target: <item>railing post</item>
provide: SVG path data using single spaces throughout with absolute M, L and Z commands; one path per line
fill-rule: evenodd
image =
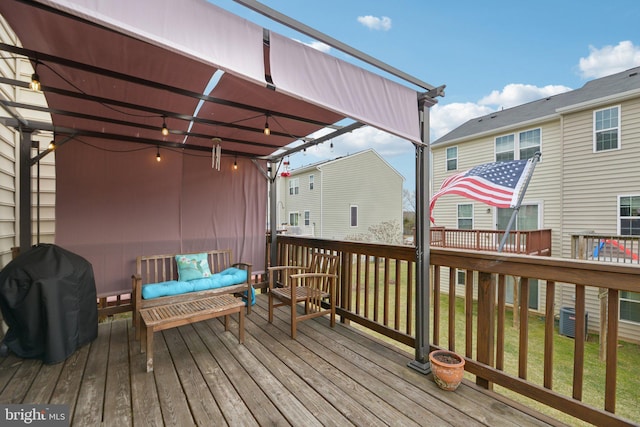
M 491 273 L 479 272 L 478 277 L 477 335 L 477 358 L 478 362 L 483 363 L 489 366 L 493 366 L 494 358 L 495 315 L 495 290 L 494 277 Z M 488 380 L 478 376 L 476 379 L 476 384 L 484 388 L 488 389 L 492 388 L 492 384 Z

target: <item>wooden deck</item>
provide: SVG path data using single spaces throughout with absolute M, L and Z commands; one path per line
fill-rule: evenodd
M 100 324 L 98 339 L 76 352 L 63 363 L 45 366 L 38 360 L 21 359 L 11 355 L 0 361 L 0 403 L 69 404 L 72 426 L 112 425 L 116 426 L 187 425 L 221 426 L 282 425 L 309 426 L 318 425 L 469 426 L 544 426 L 551 420 L 542 416 L 536 417 L 522 412 L 469 383 L 465 383 L 455 392 L 444 392 L 437 388 L 430 375 L 425 376 L 407 367 L 410 355 L 341 324 L 331 329 L 326 318 L 305 321 L 299 324 L 298 339 L 294 341 L 289 337 L 289 324 L 284 310 L 277 310 L 273 325 L 267 323 L 266 296 L 258 295 L 258 303 L 245 319 L 246 332 L 244 345 L 239 344 L 236 324 L 227 333 L 219 318 L 156 333 L 154 373 L 145 373 L 145 355 L 139 352 L 139 343 L 135 341 L 130 318 Z

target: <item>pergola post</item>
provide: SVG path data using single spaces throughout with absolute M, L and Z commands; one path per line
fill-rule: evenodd
M 21 136 L 19 154 L 19 178 L 18 182 L 19 186 L 19 242 L 20 254 L 25 252 L 32 246 L 32 211 L 31 196 L 32 192 L 31 183 L 31 161 L 30 163 L 32 145 L 31 138 L 33 130 L 31 129 L 20 128 L 20 134 Z
M 419 108 L 422 144 L 416 144 L 416 231 L 415 235 L 416 259 L 415 323 L 415 359 L 408 363 L 410 367 L 422 373 L 427 374 L 431 372 L 428 356 L 430 345 L 429 341 L 430 275 L 430 238 L 429 195 L 430 152 L 429 141 L 429 108 L 435 104 L 435 100 L 426 93 L 419 98 Z
M 270 261 L 268 266 L 273 266 L 277 265 L 277 183 L 276 185 L 277 168 L 275 163 L 269 163 L 268 170 L 269 187 L 270 195 L 269 199 L 270 203 L 269 209 L 270 215 L 270 236 L 271 242 L 269 247 L 270 249 Z

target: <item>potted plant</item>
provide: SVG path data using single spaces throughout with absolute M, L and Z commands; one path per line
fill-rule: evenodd
M 464 372 L 465 359 L 456 353 L 448 350 L 434 350 L 429 355 L 430 364 L 434 379 L 437 385 L 443 390 L 452 391 L 456 390 L 463 378 Z

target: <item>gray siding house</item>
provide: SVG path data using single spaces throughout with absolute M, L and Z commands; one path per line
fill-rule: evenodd
M 397 222 L 400 240 L 403 208 L 402 197 L 403 177 L 374 150 L 370 149 L 354 154 L 292 170 L 289 176 L 278 176 L 277 225 L 282 229 L 286 229 L 289 234 L 297 234 L 338 240 L 367 234 L 370 227 L 393 221 Z
M 516 227 L 522 230 L 543 228 L 552 230 L 552 256 L 572 258 L 572 235 L 591 233 L 618 236 L 640 236 L 640 102 L 640 67 L 632 69 L 588 82 L 581 88 L 470 120 L 433 143 L 433 191 L 437 190 L 446 177 L 480 164 L 497 161 L 529 158 L 538 149 L 542 155 L 525 196 Z M 434 210 L 435 224 L 449 228 L 504 229 L 511 213 L 511 209 L 499 209 L 455 195 L 448 195 L 439 199 Z M 621 292 L 620 338 L 640 342 L 640 276 L 638 293 Z M 587 306 L 590 330 L 597 330 L 599 325 L 598 289 L 588 289 Z M 540 282 L 534 289 L 532 310 L 544 310 L 545 285 Z M 558 300 L 565 306 L 573 306 L 573 287 L 557 286 Z

